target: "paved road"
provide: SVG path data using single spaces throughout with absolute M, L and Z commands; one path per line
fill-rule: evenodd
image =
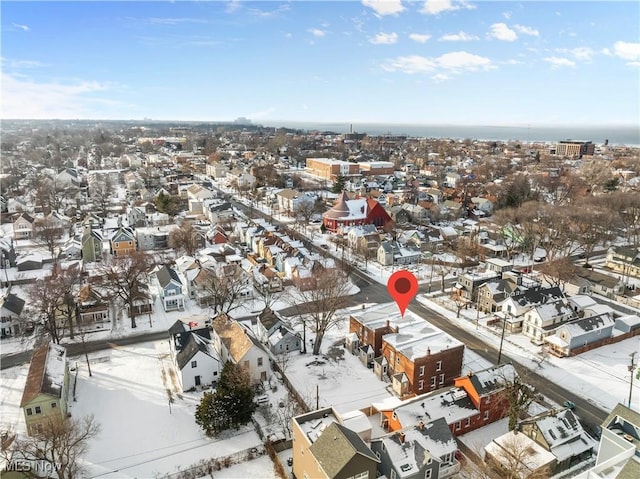
M 88 341 L 85 342 L 86 353 L 89 353 L 110 348 L 150 341 L 154 341 L 169 338 L 168 331 L 157 331 L 134 335 L 116 339 L 107 339 Z M 19 353 L 2 355 L 0 362 L 0 369 L 5 369 L 29 362 L 32 355 L 33 350 L 27 350 Z M 69 357 L 84 354 L 85 350 L 82 343 L 65 344 Z

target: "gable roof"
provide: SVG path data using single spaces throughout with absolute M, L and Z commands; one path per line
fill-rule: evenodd
M 176 271 L 164 264 L 156 273 L 156 278 L 157 276 L 158 281 L 163 289 L 167 287 L 172 281 L 176 282 L 179 285 L 183 285 Z
M 3 299 L 1 307 L 7 310 L 16 315 L 20 315 L 21 314 L 25 304 L 25 300 L 12 293 L 8 293 Z
M 26 381 L 20 406 L 23 407 L 31 402 L 41 394 L 46 394 L 56 398 L 61 398 L 63 390 L 63 385 L 66 369 L 66 350 L 63 346 L 52 343 L 48 343 L 35 350 L 33 354 Z
M 309 449 L 323 469 L 328 477 L 336 477 L 353 458 L 359 455 L 371 460 L 376 463 L 380 462 L 371 450 L 357 433 L 333 421 L 322 433 Z
M 204 337 L 199 333 L 206 331 L 208 336 L 208 329 L 205 328 L 204 331 L 200 330 L 192 331 L 186 331 L 180 334 L 186 338 L 182 345 L 182 349 L 176 354 L 176 359 L 179 369 L 183 369 L 199 351 L 214 359 L 218 359 L 215 355 L 211 346 L 209 338 Z
M 229 356 L 234 360 L 238 364 L 254 344 L 247 332 L 239 325 L 237 321 L 231 319 L 224 313 L 217 316 L 213 321 L 213 329 L 220 338 L 228 352 Z

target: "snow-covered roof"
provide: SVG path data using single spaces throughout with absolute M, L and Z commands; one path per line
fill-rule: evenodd
M 529 471 L 523 471 L 522 478 L 527 477 L 530 472 L 542 468 L 546 465 L 551 464 L 556 460 L 555 456 L 524 434 L 511 431 L 495 439 L 485 447 L 485 451 L 495 459 L 500 462 L 504 462 L 505 455 L 510 455 L 510 451 L 516 450 L 517 451 L 527 450 L 529 454 L 523 455 L 522 463 Z
M 446 350 L 461 346 L 463 346 L 463 343 L 446 333 L 436 328 L 423 320 L 419 323 L 400 328 L 398 333 L 393 333 L 384 335 L 383 342 L 388 344 L 409 359 L 414 360 L 424 357 L 430 354 L 436 354 Z
M 34 351 L 26 381 L 20 406 L 23 407 L 35 399 L 41 394 L 46 394 L 56 398 L 61 398 L 66 372 L 66 348 L 51 342 L 42 346 Z

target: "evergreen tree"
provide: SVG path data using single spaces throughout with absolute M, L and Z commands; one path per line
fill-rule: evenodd
M 346 179 L 343 175 L 338 175 L 333 183 L 332 192 L 337 194 L 341 193 L 344 189 L 345 183 L 346 183 Z
M 253 401 L 254 391 L 251 386 L 248 372 L 243 368 L 228 361 L 224 366 L 215 393 L 206 393 L 197 407 L 195 416 L 197 424 L 202 427 L 207 436 L 213 436 L 222 431 L 232 427 L 236 428 L 250 421 L 256 406 Z

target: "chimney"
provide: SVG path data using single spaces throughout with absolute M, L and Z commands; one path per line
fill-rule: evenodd
M 430 356 L 430 349 L 428 346 L 427 351 L 427 356 Z
M 386 321 L 386 327 L 389 328 L 390 326 L 390 321 L 388 318 Z
M 402 431 L 398 436 L 401 444 L 404 444 L 405 440 L 405 435 Z

